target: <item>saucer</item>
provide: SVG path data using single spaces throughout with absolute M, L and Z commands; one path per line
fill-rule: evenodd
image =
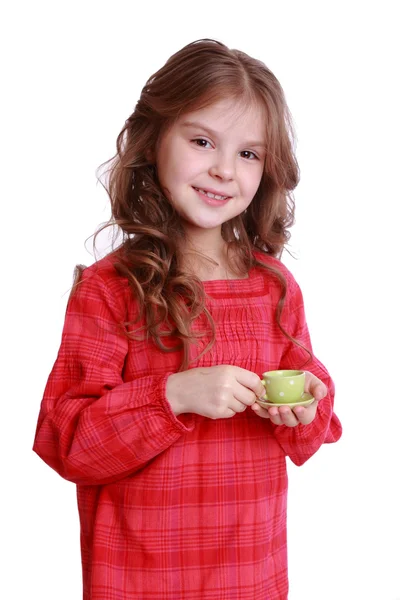
M 304 393 L 301 400 L 296 402 L 288 403 L 279 403 L 264 401 L 260 399 L 255 401 L 261 406 L 267 408 L 276 406 L 274 407 L 286 406 L 292 408 L 299 406 L 307 406 L 311 404 L 315 399 L 308 393 Z

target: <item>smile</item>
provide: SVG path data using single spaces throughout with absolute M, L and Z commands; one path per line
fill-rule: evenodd
M 194 189 L 202 194 L 207 196 L 212 199 L 218 200 L 219 201 L 223 201 L 231 197 L 229 196 L 224 196 L 216 194 L 203 190 L 204 189 L 194 187 Z

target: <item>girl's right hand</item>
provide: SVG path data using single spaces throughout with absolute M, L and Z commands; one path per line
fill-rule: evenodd
M 255 373 L 233 365 L 220 365 L 206 368 L 196 368 L 170 375 L 166 385 L 166 396 L 176 416 L 183 413 L 193 413 L 213 419 L 229 418 L 244 410 L 265 394 L 265 389 L 260 379 Z

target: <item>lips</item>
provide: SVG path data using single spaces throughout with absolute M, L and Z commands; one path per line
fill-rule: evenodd
M 203 188 L 200 188 L 193 186 L 196 191 L 212 199 L 214 199 L 218 201 L 224 201 L 230 198 L 231 196 L 225 194 L 220 191 L 207 189 Z
M 193 187 L 193 188 L 201 200 L 206 204 L 210 206 L 216 207 L 220 207 L 225 205 L 231 198 L 231 196 L 226 196 L 221 194 L 217 194 L 213 192 L 199 188 Z

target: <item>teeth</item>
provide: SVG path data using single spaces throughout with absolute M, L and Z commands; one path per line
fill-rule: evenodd
M 226 196 L 223 196 L 214 194 L 210 192 L 205 192 L 207 191 L 198 188 L 194 188 L 196 189 L 205 195 L 206 195 L 211 198 L 219 200 L 223 200 L 229 197 Z

